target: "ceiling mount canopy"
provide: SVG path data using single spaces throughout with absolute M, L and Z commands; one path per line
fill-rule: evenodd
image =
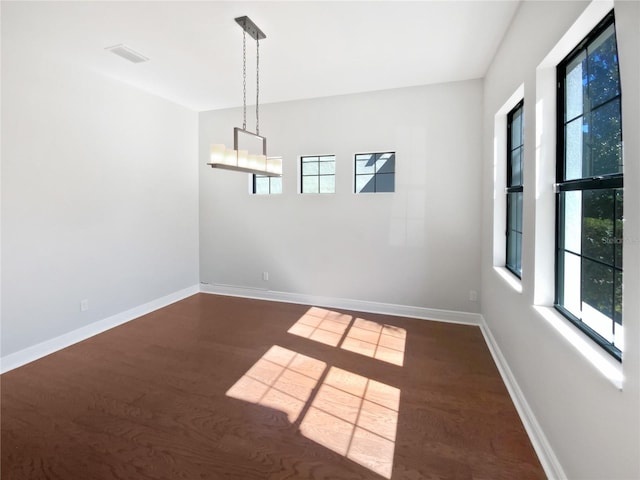
M 260 59 L 259 48 L 259 42 L 267 37 L 247 15 L 234 19 L 243 30 L 243 127 L 234 127 L 234 149 L 228 149 L 222 144 L 211 144 L 210 149 L 210 160 L 207 164 L 214 168 L 220 168 L 228 170 L 271 176 L 282 176 L 282 157 L 267 157 L 267 138 L 259 134 L 259 63 Z M 247 34 L 256 41 L 256 131 L 252 132 L 247 129 L 246 112 L 246 39 Z
M 258 41 L 266 38 L 266 36 L 252 20 L 248 16 L 236 17 L 235 21 L 242 27 L 245 32 L 251 36 L 254 40 Z

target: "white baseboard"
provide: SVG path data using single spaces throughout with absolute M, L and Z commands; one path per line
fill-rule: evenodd
M 496 365 L 507 388 L 544 470 L 547 476 L 551 480 L 563 480 L 567 479 L 563 469 L 536 418 L 516 380 L 516 379 L 500 349 L 484 318 L 481 315 L 480 327 L 488 347 Z
M 92 323 L 86 326 L 5 356 L 0 359 L 0 372 L 4 373 L 36 360 L 122 324 L 176 302 L 199 292 L 200 290 L 198 284 L 170 294 L 126 311 Z
M 308 305 L 390 315 L 469 325 L 480 326 L 481 314 L 402 305 L 332 297 L 325 297 L 294 293 L 273 291 L 264 289 L 242 287 L 229 285 L 201 283 L 200 288 L 202 293 L 216 294 L 230 296 Z

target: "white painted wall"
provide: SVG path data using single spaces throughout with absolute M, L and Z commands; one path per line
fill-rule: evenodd
M 585 10 L 592 12 L 600 6 L 589 6 L 588 2 L 546 2 L 524 1 L 486 76 L 484 86 L 484 139 L 482 269 L 482 313 L 561 466 L 556 473 L 572 479 L 640 479 L 640 407 L 639 392 L 640 370 L 640 240 L 640 114 L 639 77 L 640 63 L 640 2 L 615 2 L 623 101 L 623 126 L 625 169 L 624 313 L 626 344 L 621 372 L 624 377 L 622 391 L 604 374 L 609 367 L 595 368 L 604 359 L 591 356 L 570 343 L 571 335 L 564 337 L 556 330 L 564 324 L 552 315 L 545 317 L 533 308 L 534 302 L 549 307 L 549 291 L 553 284 L 553 256 L 548 247 L 553 244 L 553 195 L 547 173 L 553 171 L 548 152 L 553 152 L 555 139 L 553 114 L 536 125 L 536 109 L 544 116 L 555 106 L 542 90 L 550 70 L 538 67 Z M 494 252 L 494 117 L 523 82 L 524 90 L 526 131 L 525 149 L 523 273 L 521 293 L 504 279 L 493 266 Z M 569 333 L 578 331 L 568 326 Z
M 27 46 L 16 42 L 21 24 L 12 21 L 10 10 L 3 9 L 2 62 L 2 356 L 7 355 L 141 305 L 198 283 L 198 226 L 197 113 L 61 61 L 41 58 Z M 89 300 L 89 310 L 80 312 L 80 300 Z
M 210 143 L 232 144 L 232 127 L 242 125 L 241 108 L 200 113 L 200 251 L 201 281 L 284 292 L 469 312 L 479 312 L 479 302 L 469 302 L 469 290 L 480 290 L 479 266 L 481 143 L 482 80 L 453 83 L 267 105 L 261 107 L 261 132 L 268 138 L 270 154 L 284 155 L 283 194 L 267 196 L 250 196 L 248 175 L 212 169 L 206 165 Z M 353 153 L 396 150 L 396 193 L 354 195 L 353 190 Z M 299 155 L 335 154 L 337 161 L 336 193 L 331 195 L 299 195 Z M 253 112 L 250 108 L 248 128 L 253 130 Z M 269 282 L 262 281 L 263 271 L 269 271 Z

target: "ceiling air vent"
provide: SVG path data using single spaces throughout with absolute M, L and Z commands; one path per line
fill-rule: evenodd
M 134 63 L 140 63 L 145 62 L 149 60 L 149 58 L 139 53 L 127 46 L 123 44 L 119 44 L 117 45 L 105 48 L 107 50 L 121 57 Z

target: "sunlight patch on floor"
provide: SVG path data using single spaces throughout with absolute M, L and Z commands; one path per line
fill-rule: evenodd
M 312 307 L 287 331 L 289 333 L 316 341 L 334 347 L 338 345 L 351 321 L 352 317 L 348 315 L 323 309 L 316 307 Z
M 403 367 L 405 350 L 406 334 L 405 329 L 360 318 L 353 320 L 351 316 L 317 307 L 311 307 L 288 331 L 288 333 L 319 342 L 327 345 L 341 348 L 345 350 Z
M 300 425 L 300 432 L 306 437 L 322 445 L 387 478 L 391 478 L 397 426 L 400 393 L 399 389 L 332 366 Z
M 333 366 L 327 369 L 327 363 L 276 345 L 268 350 L 225 394 L 230 397 L 284 412 L 292 424 L 298 423 L 300 431 L 307 438 L 353 461 L 386 478 L 391 478 L 396 436 L 400 395 L 399 389 L 360 375 Z
M 349 330 L 340 348 L 389 363 L 403 367 L 406 336 L 406 330 L 398 327 L 383 324 L 359 318 L 357 318 L 352 326 Z
M 316 384 L 326 367 L 325 363 L 278 346 L 274 346 L 262 356 L 226 393 L 227 396 L 260 405 L 280 410 L 286 413 L 290 422 L 296 421 Z

